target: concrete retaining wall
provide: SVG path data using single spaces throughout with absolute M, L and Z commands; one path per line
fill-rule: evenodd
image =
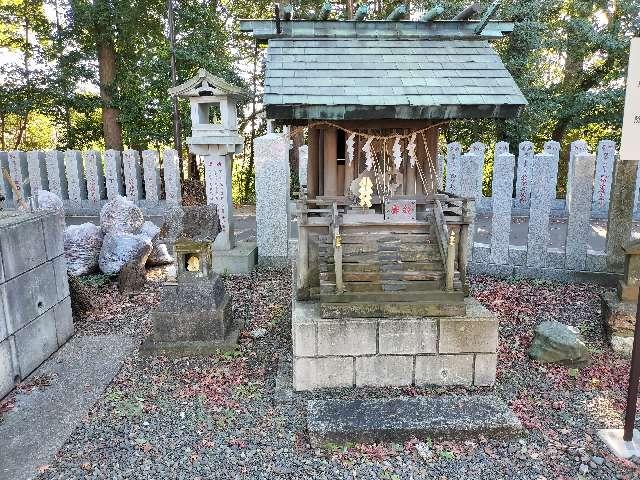
M 16 383 L 24 379 L 70 338 L 74 330 L 71 311 L 71 305 L 63 247 L 63 236 L 64 220 L 60 215 L 4 211 L 0 213 L 0 314 L 0 399 L 10 392 Z
M 421 319 L 371 319 L 367 318 L 331 319 L 320 319 L 318 302 L 296 302 L 292 311 L 293 362 L 293 386 L 297 391 L 337 387 L 431 385 L 466 385 L 489 386 L 495 383 L 498 318 L 473 299 L 467 299 L 467 316 L 461 317 L 437 317 Z

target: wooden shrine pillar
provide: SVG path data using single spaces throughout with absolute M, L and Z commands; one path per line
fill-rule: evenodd
M 324 185 L 324 129 L 320 128 L 321 129 L 317 129 L 318 139 L 318 195 L 321 196 L 325 194 Z
M 308 155 L 307 178 L 308 178 L 307 193 L 308 198 L 315 198 L 319 192 L 318 188 L 319 186 L 318 178 L 319 168 L 319 130 L 316 128 L 309 128 L 308 135 L 308 142 L 309 148 Z
M 324 165 L 324 196 L 338 196 L 337 165 L 337 129 L 334 127 L 328 127 L 324 129 L 324 147 L 323 151 Z
M 409 162 L 408 157 L 406 160 L 406 173 L 404 182 L 405 184 L 405 191 L 406 195 L 416 195 L 416 183 L 417 175 L 416 171 L 417 169 L 415 165 L 412 167 Z
M 351 184 L 355 178 L 354 171 L 355 173 L 355 164 L 357 160 L 354 158 L 350 165 L 348 161 L 349 160 L 345 160 L 344 173 L 344 180 L 343 184 L 344 186 L 342 194 L 347 195 L 349 191 Z M 355 157 L 355 152 L 354 155 Z

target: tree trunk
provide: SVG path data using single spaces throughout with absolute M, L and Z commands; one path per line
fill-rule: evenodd
M 100 94 L 102 105 L 102 114 L 103 130 L 106 149 L 123 150 L 122 131 L 118 119 L 119 113 L 118 109 L 113 107 L 112 103 L 113 97 L 113 90 L 115 86 L 116 68 L 116 53 L 113 43 L 105 39 L 99 41 L 97 48 L 99 72 L 100 90 Z

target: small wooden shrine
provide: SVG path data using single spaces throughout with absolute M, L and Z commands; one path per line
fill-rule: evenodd
M 441 190 L 443 167 L 437 156 L 440 130 L 451 119 L 513 118 L 527 102 L 489 42 L 513 30 L 513 23 L 489 20 L 496 8 L 490 8 L 480 21 L 468 20 L 477 11 L 467 9 L 451 21 L 434 20 L 440 10 L 425 15 L 422 21 L 365 21 L 362 15 L 351 21 L 314 21 L 286 19 L 241 21 L 241 30 L 251 33 L 258 43 L 267 44 L 264 98 L 266 117 L 293 128 L 306 128 L 308 145 L 307 188 L 300 193 L 298 216 L 297 300 L 313 305 L 312 318 L 349 320 L 354 319 L 466 317 L 466 267 L 472 243 L 473 199 L 458 197 Z M 305 383 L 304 365 L 310 365 L 308 358 L 298 361 L 297 357 L 317 357 L 313 369 L 314 378 L 320 378 L 328 362 L 327 355 L 340 349 L 319 347 L 322 321 L 316 323 L 316 349 L 302 354 L 296 346 L 296 321 L 294 317 L 294 383 L 298 389 L 337 385 L 334 374 L 326 374 L 327 383 Z M 332 330 L 332 342 L 346 341 L 356 322 Z M 358 348 L 337 353 L 357 357 L 365 351 Z M 384 353 L 374 348 L 365 352 L 378 355 Z

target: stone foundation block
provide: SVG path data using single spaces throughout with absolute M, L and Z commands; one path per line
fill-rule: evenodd
M 411 385 L 413 381 L 413 356 L 381 355 L 379 356 L 356 357 L 356 386 L 402 386 Z
M 437 348 L 438 330 L 437 321 L 432 319 L 381 319 L 379 322 L 379 354 L 386 354 L 396 355 L 405 354 L 416 354 L 437 353 Z
M 0 400 L 14 388 L 14 378 L 15 374 L 13 370 L 13 363 L 11 357 L 10 339 L 5 339 L 4 341 L 0 341 Z
M 295 356 L 303 357 L 307 356 L 312 357 L 317 355 L 317 344 L 316 323 L 297 323 L 292 325 L 293 341 L 293 351 Z
M 546 267 L 552 269 L 565 269 L 565 262 L 566 258 L 564 250 L 559 248 L 549 248 L 547 252 L 547 256 Z
M 30 374 L 42 363 L 58 349 L 58 341 L 56 331 L 56 325 L 54 313 L 54 309 L 50 309 L 45 313 L 34 320 L 19 331 L 14 334 L 16 347 L 18 354 L 18 363 L 20 376 L 23 380 Z
M 230 297 L 226 296 L 219 307 L 201 311 L 179 311 L 175 312 L 161 311 L 154 311 L 151 315 L 153 323 L 153 338 L 155 342 L 216 342 L 225 337 L 227 329 L 231 325 L 232 314 Z
M 587 250 L 586 261 L 586 265 L 585 269 L 588 271 L 599 272 L 605 272 L 607 269 L 606 258 L 606 252 L 601 251 Z
M 526 246 L 519 246 L 509 245 L 509 260 L 511 265 L 523 266 L 527 264 L 527 250 Z
M 496 380 L 497 354 L 476 354 L 475 358 L 474 375 L 474 385 L 479 386 L 493 386 Z
M 489 311 L 474 299 L 467 299 L 467 315 L 463 317 L 440 318 L 440 326 L 439 353 L 495 353 L 497 349 L 498 333 L 498 321 L 496 316 Z
M 9 325 L 13 326 L 13 332 L 18 330 L 53 307 L 58 301 L 58 295 L 53 262 L 47 262 L 8 281 L 4 285 L 5 314 Z
M 312 390 L 324 388 L 349 387 L 353 387 L 354 369 L 354 359 L 350 357 L 321 357 L 319 358 L 294 358 L 293 372 L 294 384 L 294 389 L 297 391 Z
M 74 328 L 72 316 L 71 301 L 70 297 L 68 297 L 54 307 L 54 314 L 56 326 L 56 331 L 58 346 L 62 346 L 74 333 Z
M 473 382 L 473 369 L 474 355 L 428 355 L 426 356 L 417 356 L 415 366 L 415 385 L 471 385 Z
M 16 224 L 5 228 L 0 229 L 0 249 L 2 252 L 2 256 L 4 275 L 7 280 L 15 277 L 45 262 L 47 258 L 42 222 L 39 215 L 25 214 L 16 213 L 15 217 Z
M 490 257 L 491 259 L 490 250 L 490 245 L 481 243 L 473 243 L 473 252 L 472 259 L 473 257 L 473 262 L 478 263 L 490 263 Z
M 366 355 L 372 355 L 377 353 L 377 321 L 372 319 L 345 319 L 341 320 L 319 320 L 317 329 L 318 355 L 322 356 L 339 355 L 347 355 L 351 356 Z

